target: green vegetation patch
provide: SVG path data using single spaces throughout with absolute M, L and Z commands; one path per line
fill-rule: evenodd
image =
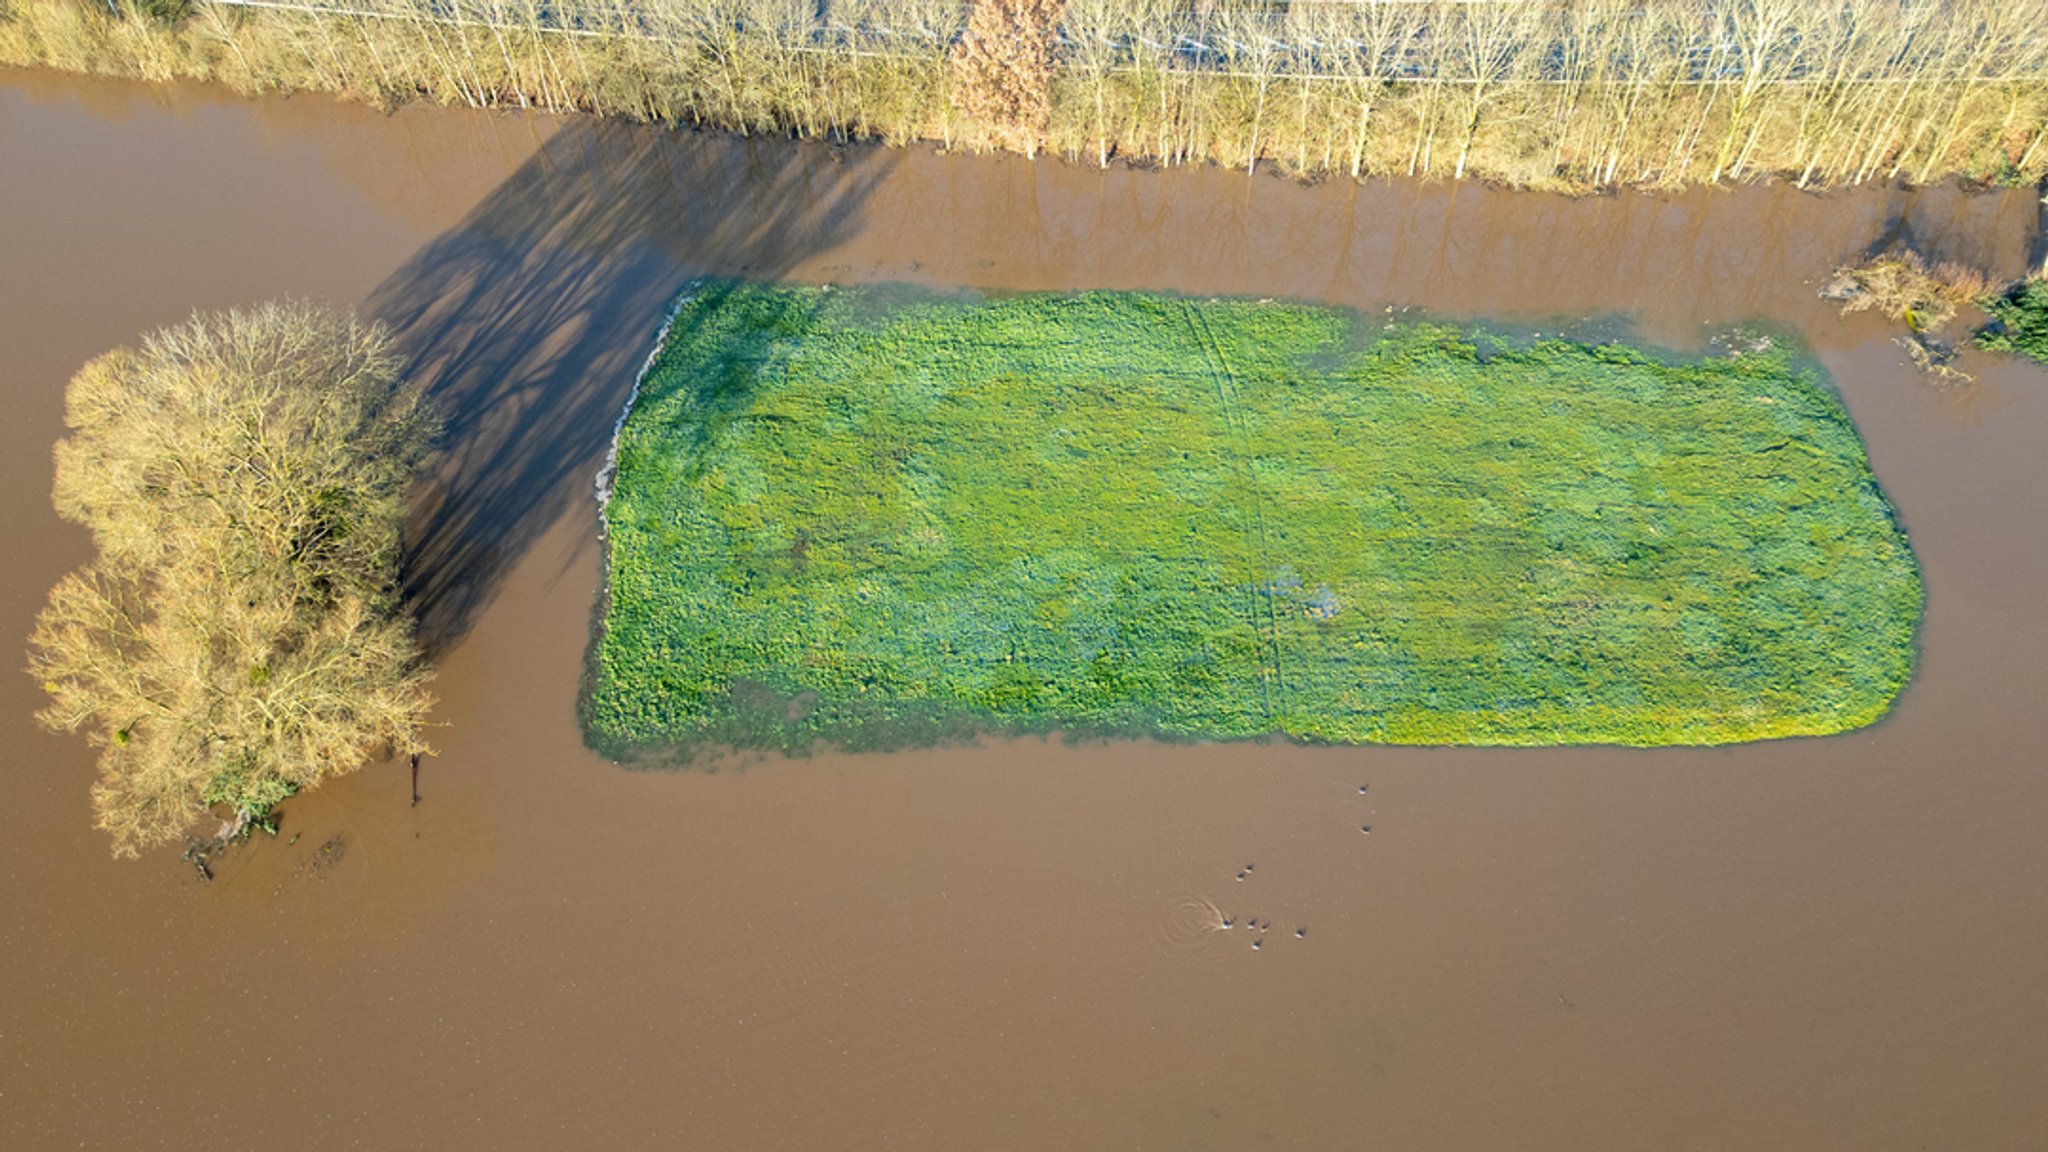
M 888 746 L 988 729 L 1120 732 L 1191 738 L 1289 736 L 1308 741 L 1473 744 L 1700 744 L 1841 731 L 1877 719 L 1908 677 L 1922 592 L 1917 566 L 1842 407 L 1785 352 L 1761 342 L 1741 354 L 1670 364 L 1624 346 L 1543 339 L 1526 344 L 1438 323 L 1377 323 L 1342 310 L 1291 303 L 1100 293 L 968 300 L 897 288 L 852 290 L 711 283 L 691 289 L 623 427 L 608 519 L 608 598 L 583 707 L 593 745 L 614 753 L 651 745 Z
M 2017 284 L 2003 294 L 1987 299 L 1983 305 L 1994 321 L 1976 335 L 1978 343 L 1986 349 L 2024 355 L 2043 363 L 2048 363 L 2048 278 L 2035 278 Z

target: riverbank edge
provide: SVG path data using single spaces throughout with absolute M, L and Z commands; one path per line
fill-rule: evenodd
M 977 122 L 943 39 L 921 51 L 882 54 L 845 46 L 806 47 L 735 29 L 728 49 L 600 32 L 565 36 L 538 26 L 368 19 L 345 8 L 305 10 L 176 0 L 136 5 L 118 16 L 79 0 L 0 0 L 0 64 L 151 81 L 188 79 L 219 83 L 243 95 L 316 90 L 389 108 L 412 101 L 603 116 L 737 133 L 1051 155 L 1092 166 L 1165 167 L 1200 164 L 1300 179 L 1418 177 L 1578 194 L 1778 179 L 1813 189 L 1879 182 L 2027 185 L 2048 180 L 2048 79 L 2008 76 L 1897 84 L 1897 99 L 1809 94 L 1822 86 L 1773 79 L 1726 101 L 1718 81 L 1585 81 L 1576 107 L 1559 112 L 1548 81 L 1507 78 L 1466 98 L 1455 79 L 1352 80 L 1196 67 L 1114 67 L 1070 51 L 1056 61 L 1045 124 L 1028 129 Z

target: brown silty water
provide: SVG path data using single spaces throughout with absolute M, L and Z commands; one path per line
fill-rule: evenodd
M 361 305 L 391 324 L 454 418 L 452 450 L 421 498 L 408 577 L 441 663 L 436 744 L 413 809 L 404 765 L 378 765 L 291 802 L 283 836 L 231 854 L 206 886 L 168 852 L 116 864 L 87 820 L 92 750 L 32 726 L 40 689 L 25 675 L 0 676 L 6 913 L 0 920 L 0 1147 L 602 1148 L 2001 1149 L 2048 1147 L 2048 788 L 2040 750 L 2048 733 L 2048 372 L 1968 354 L 1973 386 L 1939 389 L 1909 368 L 1883 320 L 1839 317 L 1814 291 L 1834 263 L 1891 238 L 2016 274 L 2040 227 L 2032 193 L 1875 189 L 1816 196 L 1773 186 L 1575 199 L 1439 185 L 1301 185 L 1205 169 L 1153 172 L 698 136 L 616 125 L 220 94 L 14 73 L 0 78 L 0 538 L 0 647 L 18 653 L 46 589 L 88 551 L 47 501 L 64 381 L 88 357 L 198 309 L 292 294 Z M 1704 750 L 1456 750 L 1004 741 L 899 754 L 754 760 L 716 772 L 627 773 L 583 749 L 573 711 L 599 573 L 590 477 L 665 303 L 686 277 L 706 273 L 1039 289 L 1119 287 L 1266 295 L 1529 321 L 1633 313 L 1651 339 L 1690 347 L 1711 327 L 1758 319 L 1797 330 L 1839 384 L 1927 570 L 1920 672 L 1886 722 L 1840 737 Z

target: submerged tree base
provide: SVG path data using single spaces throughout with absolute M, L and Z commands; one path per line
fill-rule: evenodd
M 583 710 L 592 744 L 608 752 L 690 744 L 891 746 L 993 731 L 1068 730 L 1214 740 L 1283 735 L 1326 743 L 1701 745 L 1842 731 L 1876 720 L 1909 677 L 1923 592 L 1917 566 L 1843 409 L 1816 377 L 1764 340 L 1729 355 L 1672 363 L 1621 345 L 1509 338 L 1469 327 L 1369 320 L 1344 310 L 1287 303 L 1114 293 L 967 299 L 896 287 L 849 290 L 718 282 L 692 288 L 622 427 L 607 517 L 609 586 Z

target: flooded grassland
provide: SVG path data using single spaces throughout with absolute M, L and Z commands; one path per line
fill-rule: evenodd
M 609 752 L 655 744 L 897 749 L 980 731 L 1415 745 L 1714 744 L 1860 728 L 1880 716 L 1908 677 L 1923 593 L 1917 568 L 1845 414 L 1817 374 L 1772 336 L 1717 337 L 1712 356 L 1664 360 L 1618 341 L 1541 337 L 1275 300 L 1100 292 L 972 298 L 893 286 L 807 287 L 715 280 L 687 287 L 608 459 L 604 617 L 585 714 L 594 747 Z
M 1441 185 L 1300 185 L 1208 169 L 1153 173 L 669 134 L 619 125 L 277 100 L 16 74 L 0 78 L 0 481 L 0 642 L 19 650 L 43 595 L 87 550 L 47 503 L 64 380 L 87 358 L 192 311 L 290 294 L 359 305 L 388 323 L 452 417 L 450 449 L 418 498 L 407 575 L 441 668 L 435 744 L 414 809 L 403 765 L 377 766 L 291 802 L 283 836 L 228 858 L 207 886 L 167 857 L 116 865 L 86 818 L 91 749 L 35 730 L 36 683 L 0 676 L 7 913 L 0 921 L 0 1146 L 188 1147 L 202 1141 L 322 1147 L 1040 1147 L 2013 1148 L 2048 1143 L 2037 1087 L 2048 1074 L 2048 863 L 2041 685 L 2048 680 L 2048 373 L 1971 355 L 1972 387 L 1930 388 L 1875 318 L 1840 318 L 1813 290 L 1833 265 L 1889 238 L 2017 274 L 2039 227 L 2033 195 L 1873 189 L 1822 196 L 1769 187 L 1574 200 Z M 575 702 L 601 567 L 590 484 L 640 361 L 678 286 L 699 275 L 1003 289 L 1116 289 L 1281 297 L 1526 324 L 1630 313 L 1647 342 L 1696 349 L 1705 332 L 1757 319 L 1796 332 L 1834 381 L 1921 561 L 1927 593 L 1916 674 L 1887 719 L 1853 734 L 1706 749 L 1413 749 L 1014 740 L 885 755 L 764 756 L 714 772 L 626 773 L 583 748 Z

